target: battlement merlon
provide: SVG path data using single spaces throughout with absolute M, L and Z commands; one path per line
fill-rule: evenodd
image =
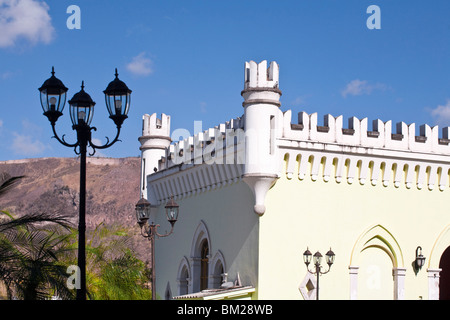
M 281 106 L 280 99 L 282 93 L 279 87 L 279 65 L 273 60 L 267 69 L 267 61 L 265 60 L 257 64 L 255 61 L 245 62 L 244 89 L 241 93 L 244 99 L 243 106 L 258 103 L 264 103 L 273 104 L 279 107 Z
M 317 113 L 308 114 L 305 112 L 298 112 L 298 124 L 291 123 L 292 110 L 289 110 L 283 113 L 283 139 L 302 141 L 308 141 L 322 143 L 333 143 L 342 145 L 395 150 L 402 151 L 439 154 L 450 155 L 450 141 L 449 136 L 450 128 L 446 127 L 442 128 L 442 138 L 439 137 L 439 126 L 430 127 L 426 124 L 419 126 L 419 135 L 416 135 L 416 123 L 407 124 L 401 121 L 394 126 L 390 120 L 385 122 L 378 119 L 372 121 L 373 131 L 368 130 L 368 118 L 359 119 L 355 117 L 348 118 L 348 128 L 344 128 L 342 116 L 335 117 L 328 114 L 324 116 L 324 126 L 318 125 Z
M 142 136 L 138 138 L 141 144 L 141 150 L 150 148 L 163 149 L 167 148 L 171 141 L 170 134 L 170 116 L 163 113 L 159 119 L 155 113 L 151 114 L 153 115 L 145 114 L 143 115 Z
M 161 114 L 161 118 L 158 118 L 156 113 L 151 114 L 153 115 L 145 114 L 143 115 L 142 136 L 151 136 L 155 135 L 166 136 L 170 136 L 170 116 L 163 113 Z

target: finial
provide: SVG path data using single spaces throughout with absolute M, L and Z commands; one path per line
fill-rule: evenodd
M 81 89 L 84 90 L 84 80 L 83 80 L 81 85 Z
M 52 73 L 51 71 L 52 75 L 53 77 L 55 73 L 54 69 L 54 66 L 52 66 Z
M 117 79 L 118 77 L 118 72 L 116 67 L 115 69 L 115 75 Z

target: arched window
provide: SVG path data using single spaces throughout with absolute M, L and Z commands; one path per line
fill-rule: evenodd
M 190 263 L 191 261 L 192 292 L 197 292 L 208 288 L 209 274 L 209 269 L 211 246 L 211 242 L 210 238 L 209 233 L 204 222 L 202 220 L 198 226 L 194 234 L 193 240 L 191 248 L 191 254 Z
M 200 290 L 203 290 L 208 288 L 208 265 L 209 249 L 208 242 L 206 239 L 202 241 L 201 247 L 201 263 L 200 268 L 201 272 L 200 273 Z
M 188 293 L 188 280 L 189 278 L 188 273 L 189 275 L 187 268 L 183 268 L 183 270 L 180 278 L 179 279 L 179 293 L 180 295 L 184 295 Z
M 182 260 L 180 263 L 178 271 L 178 279 L 177 277 L 178 283 L 178 295 L 184 295 L 189 293 L 190 272 L 190 268 L 188 260 L 184 256 Z
M 216 288 L 214 289 L 220 288 L 220 287 L 225 280 L 223 279 L 226 279 L 225 275 L 226 269 L 224 256 L 220 250 L 218 250 L 209 263 L 210 267 L 210 288 Z

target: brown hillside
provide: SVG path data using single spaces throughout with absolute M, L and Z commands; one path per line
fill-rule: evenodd
M 78 158 L 39 158 L 37 159 L 16 160 L 0 162 L 0 174 L 6 174 L 10 176 L 25 176 L 16 186 L 0 198 L 0 210 L 7 210 L 17 216 L 27 213 L 47 212 L 66 213 L 73 217 L 74 228 L 78 226 L 79 180 L 80 163 Z M 148 260 L 150 251 L 149 242 L 140 236 L 140 231 L 135 219 L 134 210 L 135 205 L 139 198 L 140 158 L 88 158 L 87 168 L 86 195 L 86 223 L 88 229 L 92 229 L 102 222 L 107 225 L 117 224 L 130 228 L 133 241 L 133 247 L 138 252 L 141 259 Z

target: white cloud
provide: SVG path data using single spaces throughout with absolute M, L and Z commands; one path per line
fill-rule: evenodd
M 0 47 L 12 47 L 16 45 L 18 40 L 24 39 L 33 45 L 42 42 L 47 44 L 51 42 L 54 36 L 55 31 L 51 23 L 51 18 L 48 13 L 49 7 L 45 2 L 34 0 L 0 0 Z
M 345 98 L 348 95 L 356 96 L 359 95 L 369 95 L 375 90 L 381 90 L 383 91 L 387 89 L 387 85 L 380 83 L 373 84 L 369 84 L 367 80 L 362 80 L 356 79 L 351 81 L 350 81 L 345 88 L 341 91 L 341 95 Z
M 447 99 L 446 104 L 444 105 L 439 105 L 434 109 L 431 110 L 431 114 L 432 116 L 435 120 L 436 124 L 441 125 L 446 125 L 446 126 L 450 125 L 450 99 Z
M 22 132 L 25 133 L 12 132 L 13 138 L 11 148 L 15 154 L 26 156 L 33 156 L 41 154 L 44 151 L 50 147 L 47 146 L 38 139 L 42 131 L 40 127 L 34 124 L 27 120 L 22 120 Z
M 104 145 L 106 141 L 101 141 L 100 139 L 96 138 L 92 138 L 91 140 L 94 145 L 100 146 Z M 101 152 L 97 149 L 96 148 L 94 156 L 97 157 L 107 157 L 107 155 L 105 153 Z M 91 153 L 93 152 L 92 148 L 89 148 L 88 152 Z
M 35 139 L 32 135 L 24 134 L 20 134 L 16 132 L 13 132 L 14 138 L 12 144 L 12 148 L 15 154 L 27 156 L 34 156 L 42 153 L 47 147 L 40 141 Z
M 152 73 L 153 72 L 151 59 L 147 58 L 145 52 L 141 52 L 140 54 L 132 58 L 132 61 L 126 65 L 127 70 L 136 75 L 142 76 L 146 76 Z
M 0 77 L 2 80 L 6 80 L 12 77 L 13 75 L 13 73 L 9 71 L 5 71 L 7 72 L 0 73 Z
M 293 100 L 291 104 L 294 106 L 298 106 L 303 105 L 306 103 L 306 99 L 302 96 L 299 96 L 297 97 Z

